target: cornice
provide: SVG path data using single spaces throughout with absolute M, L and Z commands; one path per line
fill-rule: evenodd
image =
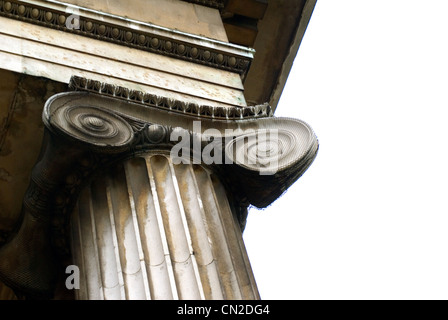
M 25 0 L 21 1 L 15 0 L 8 1 L 0 0 L 0 16 L 58 30 L 112 43 L 191 62 L 219 69 L 237 73 L 244 77 L 248 71 L 255 53 L 253 49 L 158 26 L 151 24 L 77 6 L 53 0 L 48 1 L 32 0 Z M 79 18 L 79 27 L 67 27 L 67 19 L 72 16 L 74 11 Z

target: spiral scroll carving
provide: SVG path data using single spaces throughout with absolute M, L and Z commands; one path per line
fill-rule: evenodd
M 118 148 L 128 145 L 133 138 L 134 133 L 129 123 L 119 116 L 100 108 L 89 106 L 75 106 L 62 106 L 56 110 L 50 121 L 51 126 L 58 129 L 72 138 L 98 147 Z
M 317 148 L 317 143 L 311 130 L 305 123 L 297 121 L 283 120 L 278 122 L 279 126 L 277 128 L 267 129 L 249 130 L 237 136 L 225 145 L 226 157 L 239 166 L 248 170 L 257 172 L 261 174 L 271 175 L 289 168 L 304 160 L 311 149 Z

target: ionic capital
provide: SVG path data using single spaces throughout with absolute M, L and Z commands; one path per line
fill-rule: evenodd
M 44 107 L 43 120 L 45 127 L 45 136 L 40 157 L 34 168 L 30 184 L 23 201 L 24 223 L 14 239 L 0 250 L 0 278 L 12 287 L 32 295 L 41 292 L 50 293 L 55 282 L 52 264 L 54 250 L 63 255 L 68 253 L 69 239 L 67 232 L 72 209 L 83 186 L 105 169 L 118 162 L 146 153 L 162 153 L 170 156 L 173 163 L 192 163 L 207 166 L 220 177 L 229 192 L 244 206 L 266 207 L 274 201 L 293 183 L 301 176 L 314 160 L 318 149 L 318 141 L 310 126 L 301 120 L 273 117 L 269 105 L 227 109 L 218 107 L 197 105 L 75 77 L 70 86 L 75 91 L 58 94 L 50 98 Z M 15 247 L 30 246 L 29 262 L 24 263 L 14 257 Z M 37 281 L 26 282 L 27 275 L 36 272 L 35 267 L 41 269 L 42 275 Z M 35 240 L 36 230 L 49 236 Z M 245 215 L 240 213 L 240 224 L 244 225 Z

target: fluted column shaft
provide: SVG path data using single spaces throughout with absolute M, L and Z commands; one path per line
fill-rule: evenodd
M 223 185 L 213 173 L 204 167 L 188 164 L 173 164 L 168 156 L 151 154 L 134 158 L 114 167 L 105 174 L 98 177 L 82 190 L 72 217 L 72 250 L 74 262 L 81 270 L 80 288 L 77 292 L 77 299 L 259 299 L 258 293 L 242 238 L 241 230 L 231 209 Z

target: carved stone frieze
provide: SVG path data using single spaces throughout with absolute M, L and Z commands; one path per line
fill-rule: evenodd
M 161 109 L 172 112 L 194 116 L 225 120 L 238 120 L 243 119 L 268 117 L 273 116 L 272 108 L 267 104 L 252 106 L 232 108 L 218 107 L 207 105 L 200 105 L 166 97 L 159 96 L 149 93 L 133 90 L 118 86 L 84 78 L 73 75 L 69 84 L 69 88 L 74 91 L 85 91 L 99 94 L 152 107 Z
M 178 162 L 188 161 L 207 166 L 221 178 L 231 198 L 241 226 L 245 224 L 248 204 L 258 207 L 267 207 L 306 171 L 315 158 L 318 148 L 318 141 L 311 128 L 300 120 L 273 117 L 268 106 L 242 108 L 238 111 L 189 105 L 183 102 L 74 77 L 71 87 L 79 91 L 57 94 L 50 98 L 44 107 L 43 118 L 45 133 L 41 154 L 33 170 L 30 184 L 23 201 L 23 224 L 15 237 L 0 249 L 0 279 L 13 288 L 27 295 L 51 295 L 55 281 L 55 255 L 68 255 L 70 214 L 83 186 L 112 165 L 141 154 L 158 152 L 168 154 Z M 27 255 L 27 259 L 21 260 L 15 253 L 20 246 Z M 38 279 L 32 277 L 37 271 L 40 275 Z
M 131 28 L 128 21 L 116 23 L 112 21 L 105 22 L 98 14 L 90 16 L 86 12 L 79 10 L 77 14 L 78 23 L 75 27 L 67 26 L 67 19 L 72 16 L 72 12 L 67 12 L 63 6 L 54 4 L 47 7 L 24 1 L 8 1 L 0 0 L 0 16 L 18 20 L 58 30 L 92 38 L 171 57 L 237 73 L 244 77 L 250 66 L 253 55 L 253 50 L 249 50 L 243 54 L 238 54 L 237 52 L 243 53 L 243 46 L 235 51 L 227 51 L 223 43 L 208 45 L 201 45 L 197 38 L 192 36 L 190 40 L 186 34 L 176 35 L 171 35 L 174 31 L 158 30 L 153 26 L 146 31 L 143 24 L 141 28 Z M 135 20 L 133 24 L 139 24 Z

